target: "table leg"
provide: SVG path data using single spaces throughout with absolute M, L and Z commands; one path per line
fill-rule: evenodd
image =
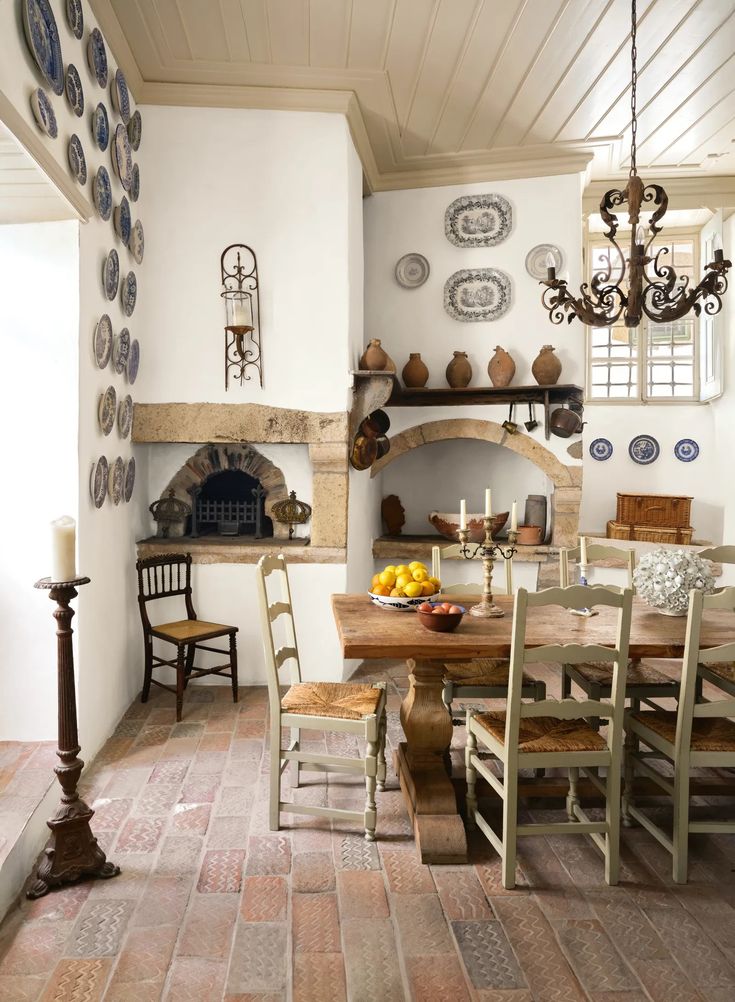
M 443 665 L 433 662 L 408 660 L 409 690 L 401 706 L 400 717 L 407 741 L 400 744 L 394 758 L 395 767 L 412 821 L 420 859 L 424 863 L 458 863 L 467 861 L 467 844 L 463 822 L 458 812 L 454 788 L 446 769 L 444 755 L 452 739 L 452 720 L 442 701 Z

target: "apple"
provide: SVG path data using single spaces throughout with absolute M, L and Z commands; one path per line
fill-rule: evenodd
M 451 614 L 461 614 L 463 610 L 462 609 L 462 608 L 456 605 L 452 605 L 448 611 Z
M 451 611 L 453 607 L 451 603 L 449 602 L 445 602 L 441 604 L 441 608 L 446 612 L 450 612 Z
M 433 611 L 433 607 L 431 603 L 427 602 L 423 602 L 422 604 L 418 606 L 418 611 L 431 613 Z
M 433 608 L 432 613 L 433 614 L 445 615 L 447 611 L 440 606 L 436 606 L 438 607 Z

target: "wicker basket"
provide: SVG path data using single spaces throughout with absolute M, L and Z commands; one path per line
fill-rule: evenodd
M 692 497 L 683 496 L 659 495 L 644 495 L 617 493 L 616 523 L 629 523 L 632 526 L 652 526 L 670 528 L 686 528 L 690 526 Z
M 644 525 L 637 525 L 623 524 L 610 519 L 607 523 L 607 538 L 626 540 L 654 542 L 689 545 L 693 534 L 693 527 L 659 526 L 655 527 Z

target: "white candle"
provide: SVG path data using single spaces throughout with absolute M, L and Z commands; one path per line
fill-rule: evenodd
M 252 311 L 249 297 L 244 297 L 241 299 L 232 299 L 232 321 L 231 326 L 238 327 L 252 326 Z
M 73 580 L 77 577 L 75 558 L 76 534 L 76 524 L 74 519 L 68 516 L 63 516 L 51 522 L 51 540 L 52 544 L 51 579 L 56 582 L 65 582 Z
M 487 488 L 485 491 L 485 516 L 489 518 L 492 514 L 491 495 L 491 489 Z
M 587 546 L 586 537 L 580 537 L 580 563 L 585 566 L 587 565 Z
M 511 514 L 511 531 L 516 531 L 518 527 L 517 516 L 517 501 L 513 501 L 512 505 Z
M 467 526 L 466 507 L 466 500 L 462 499 L 460 502 L 460 530 L 465 530 Z

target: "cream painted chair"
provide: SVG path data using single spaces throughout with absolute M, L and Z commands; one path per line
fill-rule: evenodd
M 690 770 L 705 768 L 735 768 L 735 698 L 696 702 L 698 672 L 735 661 L 735 642 L 711 648 L 700 648 L 702 613 L 712 610 L 735 612 L 735 588 L 730 587 L 709 596 L 695 589 L 690 596 L 681 690 L 677 711 L 629 711 L 625 718 L 626 732 L 652 751 L 640 751 L 628 741 L 625 751 L 625 788 L 623 798 L 623 816 L 636 820 L 673 855 L 673 880 L 678 883 L 687 882 L 689 833 L 735 833 L 735 821 L 691 821 L 689 814 Z M 652 780 L 674 799 L 673 832 L 671 836 L 634 804 L 633 786 L 636 772 Z M 663 775 L 650 764 L 651 759 L 661 759 L 673 764 L 674 776 Z
M 453 698 L 507 698 L 509 663 L 508 659 L 492 659 L 484 658 L 466 662 L 444 664 L 443 701 L 451 716 Z M 432 575 L 441 580 L 441 559 L 461 558 L 461 544 L 455 544 L 443 548 L 432 546 Z M 546 697 L 546 687 L 544 682 L 524 672 L 522 697 L 541 700 Z M 483 587 L 473 583 L 442 586 L 441 593 L 454 596 L 477 595 Z M 505 593 L 499 588 L 498 593 L 513 594 L 512 561 L 505 561 Z
M 655 708 L 656 704 L 650 701 L 655 698 L 677 698 L 679 683 L 646 661 L 634 660 L 629 663 L 627 671 L 626 694 L 634 709 L 639 709 L 641 701 Z M 612 670 L 609 663 L 590 662 L 576 665 L 564 665 L 562 669 L 562 699 L 570 696 L 573 681 L 583 690 L 588 698 L 595 700 L 610 697 L 612 681 Z M 633 589 L 633 574 L 635 567 L 635 549 L 619 547 L 587 542 L 588 565 L 604 560 L 624 560 L 627 564 L 629 588 Z M 582 548 L 578 547 L 560 550 L 560 586 L 566 587 L 570 586 L 570 564 L 579 562 Z
M 269 555 L 259 559 L 257 575 L 269 696 L 270 726 L 270 830 L 279 830 L 281 813 L 301 814 L 362 823 L 369 842 L 375 839 L 377 813 L 375 797 L 376 789 L 383 790 L 386 776 L 385 751 L 386 730 L 385 683 L 371 685 L 346 683 L 302 682 L 286 561 L 283 555 Z M 361 774 L 365 776 L 366 800 L 364 812 L 281 801 L 281 776 L 290 761 L 294 764 L 293 785 L 298 787 L 301 769 L 323 772 Z M 300 750 L 300 728 L 352 734 L 366 742 L 365 758 L 352 758 Z M 281 690 L 279 672 L 288 662 L 291 666 L 290 685 L 284 695 Z M 272 575 L 281 578 L 280 599 L 274 601 L 269 594 Z M 282 747 L 282 728 L 291 728 L 291 742 L 287 749 Z M 275 635 L 277 624 L 285 643 L 279 647 Z
M 502 858 L 502 883 L 507 890 L 515 887 L 516 851 L 518 837 L 554 834 L 588 834 L 604 855 L 606 882 L 616 884 L 619 871 L 620 794 L 625 686 L 633 592 L 629 589 L 621 591 L 601 586 L 574 586 L 562 589 L 553 588 L 534 593 L 519 588 L 515 601 L 507 711 L 479 713 L 469 709 L 467 716 L 466 772 L 468 825 L 477 824 Z M 592 659 L 614 664 L 611 700 L 548 700 L 532 703 L 521 702 L 522 674 L 527 663 L 579 664 Z M 550 609 L 557 609 L 560 635 L 564 634 L 564 619 L 569 609 L 599 606 L 618 608 L 617 628 L 614 646 L 570 644 L 526 647 L 527 612 L 548 618 Z M 570 771 L 566 822 L 517 824 L 519 770 L 565 766 Z M 501 798 L 503 805 L 502 834 L 497 834 L 478 811 L 476 784 L 478 774 L 483 777 Z M 579 804 L 577 791 L 580 771 L 605 796 L 605 821 L 591 821 Z M 503 763 L 502 781 L 480 757 L 479 747 Z M 586 721 L 584 717 L 607 717 L 609 722 L 605 738 Z M 600 767 L 605 769 L 605 779 L 599 773 Z
M 701 696 L 701 687 L 703 679 L 717 686 L 729 694 L 735 696 L 735 662 L 731 663 L 714 663 L 700 666 L 697 687 L 698 701 Z M 722 564 L 735 564 L 735 546 L 724 545 L 700 550 L 697 556 Z

